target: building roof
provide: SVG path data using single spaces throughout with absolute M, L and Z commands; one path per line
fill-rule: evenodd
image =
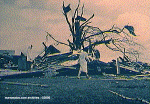
M 44 57 L 45 56 L 49 54 L 59 53 L 61 52 L 52 45 L 50 45 L 45 51 Z

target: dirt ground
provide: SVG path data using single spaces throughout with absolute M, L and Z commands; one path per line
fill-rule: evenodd
M 0 104 L 53 104 L 147 104 L 150 100 L 150 80 L 145 80 L 133 79 L 125 80 L 115 79 L 111 77 L 97 76 L 92 76 L 92 79 L 87 80 L 84 76 L 80 79 L 75 78 L 77 77 L 73 77 L 69 76 L 71 77 L 51 77 L 33 78 L 11 79 L 4 79 L 6 80 L 0 82 Z

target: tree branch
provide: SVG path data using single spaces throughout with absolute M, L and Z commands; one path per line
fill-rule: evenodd
M 68 17 L 66 13 L 64 11 L 63 13 L 67 22 L 69 26 L 70 32 L 71 30 L 72 35 L 74 35 L 74 33 L 72 29 L 72 27 L 68 19 Z M 63 9 L 64 7 L 64 1 L 63 3 Z
M 75 18 L 76 13 L 78 10 L 80 4 L 80 0 L 79 1 L 77 8 L 75 10 L 73 18 Z
M 71 25 L 69 21 L 66 13 L 63 13 L 69 26 L 70 32 L 71 30 L 72 35 L 74 35 L 74 33 Z
M 82 41 L 84 41 L 91 37 L 98 35 L 103 34 L 102 30 L 101 32 L 96 33 L 87 37 L 83 38 Z
M 71 43 L 69 39 L 67 40 L 69 43 L 69 47 L 70 45 L 71 50 L 75 50 L 73 49 L 75 48 L 73 43 Z
M 84 5 L 84 3 L 82 7 L 81 18 L 83 14 Z
M 49 36 L 55 41 L 60 44 L 65 44 L 63 45 L 70 46 L 68 44 L 61 42 L 57 41 L 52 35 L 47 32 L 46 32 L 48 36 Z
M 94 17 L 94 13 L 91 17 L 82 24 L 81 24 L 80 28 L 81 27 L 85 24 L 91 19 Z
M 90 47 L 102 44 L 109 44 L 110 42 L 111 40 L 112 42 L 112 39 L 104 40 L 102 39 L 101 41 L 97 41 L 93 43 L 90 43 L 92 44 L 88 46 L 83 49 L 88 49 Z

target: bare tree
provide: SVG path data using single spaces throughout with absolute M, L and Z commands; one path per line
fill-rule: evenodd
M 47 36 L 49 36 L 59 44 L 63 44 L 70 47 L 71 51 L 81 49 L 86 50 L 90 53 L 93 51 L 95 46 L 97 45 L 104 44 L 110 49 L 114 51 L 119 51 L 123 53 L 125 53 L 131 54 L 136 57 L 139 53 L 136 49 L 135 51 L 132 47 L 132 50 L 127 47 L 134 46 L 142 47 L 141 46 L 141 45 L 135 42 L 134 43 L 133 37 L 137 35 L 134 33 L 134 29 L 133 26 L 126 25 L 122 28 L 120 28 L 114 25 L 110 29 L 103 31 L 97 27 L 94 27 L 89 24 L 91 23 L 90 21 L 94 16 L 94 14 L 90 17 L 87 19 L 83 17 L 84 11 L 84 5 L 82 6 L 81 13 L 79 13 L 80 1 L 79 2 L 76 8 L 72 17 L 71 22 L 69 20 L 68 13 L 71 11 L 70 4 L 67 6 L 66 7 L 63 1 L 63 13 L 65 17 L 67 23 L 69 27 L 70 33 L 71 31 L 72 40 L 67 39 L 68 43 L 64 43 L 57 40 L 50 34 L 47 31 Z M 129 59 L 125 54 L 124 54 L 125 58 Z M 123 50 L 126 49 L 126 51 Z

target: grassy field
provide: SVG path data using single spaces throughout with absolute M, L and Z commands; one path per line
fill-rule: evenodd
M 33 104 L 58 104 L 90 104 L 146 104 L 150 102 L 150 80 L 148 79 L 139 79 L 132 76 L 134 78 L 123 76 L 92 76 L 92 79 L 88 80 L 84 76 L 80 79 L 75 78 L 77 77 L 51 77 L 33 78 L 11 79 L 4 79 L 6 80 L 0 82 L 0 92 L 1 96 L 0 99 L 0 104 Z

